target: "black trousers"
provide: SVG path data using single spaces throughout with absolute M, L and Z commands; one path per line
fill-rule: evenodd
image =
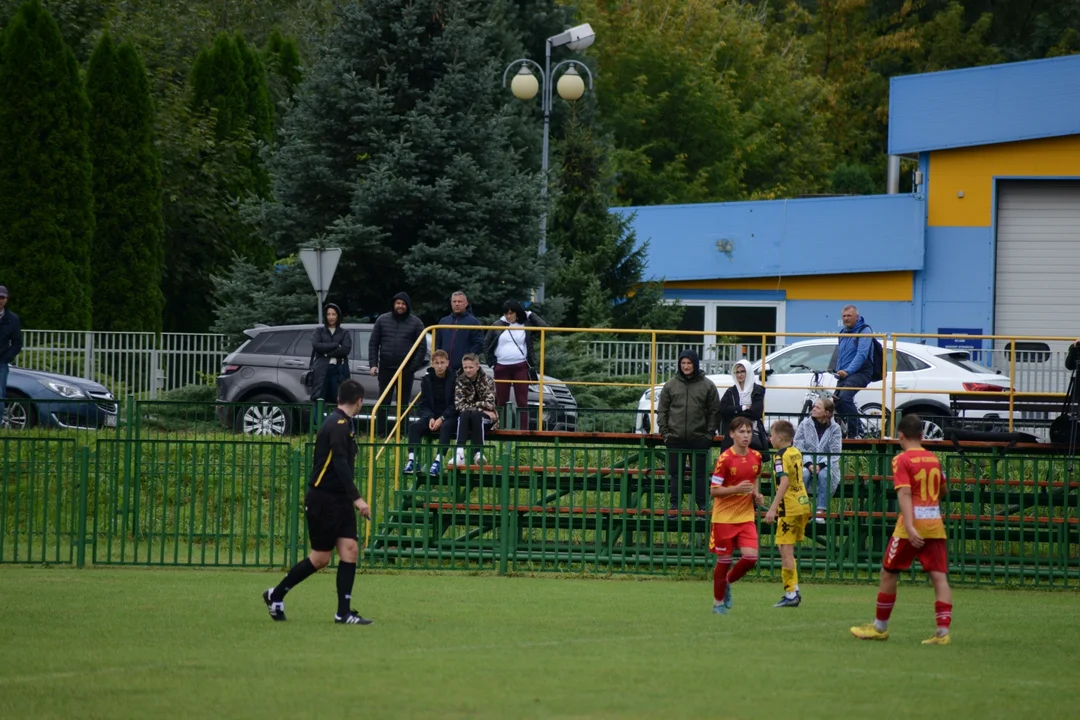
M 430 430 L 428 425 L 430 418 L 422 418 L 409 424 L 408 430 L 409 452 L 417 453 L 422 439 L 426 436 L 436 434 L 436 431 Z M 438 453 L 444 456 L 453 439 L 457 428 L 457 417 L 444 420 L 437 433 L 439 437 L 439 444 Z
M 457 447 L 464 447 L 469 444 L 472 452 L 480 451 L 485 441 L 485 430 L 492 426 L 492 421 L 480 410 L 467 410 L 459 414 L 457 434 Z
M 669 501 L 672 506 L 680 505 L 685 484 L 684 479 L 685 468 L 689 466 L 694 497 L 698 509 L 706 509 L 709 483 L 709 464 L 712 439 L 684 440 L 674 438 L 667 441 L 666 471 L 669 485 Z

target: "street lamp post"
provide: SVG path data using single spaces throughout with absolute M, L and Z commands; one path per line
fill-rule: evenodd
M 510 84 L 511 91 L 519 100 L 531 100 L 540 91 L 543 116 L 542 170 L 540 233 L 538 253 L 542 257 L 546 252 L 549 134 L 554 89 L 562 99 L 572 102 L 581 99 L 587 86 L 578 69 L 583 70 L 588 80 L 588 88 L 592 90 L 593 80 L 591 72 L 585 64 L 575 60 L 565 60 L 551 67 L 551 52 L 553 47 L 567 46 L 571 50 L 583 50 L 592 44 L 596 36 L 589 24 L 583 24 L 547 39 L 545 47 L 545 65 L 542 69 L 535 61 L 523 58 L 512 61 L 504 71 L 503 86 L 507 86 L 507 77 L 516 66 L 518 70 Z M 536 302 L 544 302 L 545 285 L 541 282 L 536 292 Z M 557 83 L 553 83 L 554 74 L 566 67 Z M 539 83 L 533 72 L 533 68 L 539 76 Z

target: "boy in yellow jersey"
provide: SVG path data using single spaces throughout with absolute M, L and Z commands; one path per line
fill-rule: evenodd
M 802 473 L 802 456 L 799 450 L 792 446 L 794 427 L 787 420 L 778 420 L 770 427 L 770 443 L 778 452 L 774 458 L 774 474 L 775 494 L 765 518 L 766 523 L 776 522 L 775 544 L 779 549 L 782 562 L 782 576 L 785 594 L 773 607 L 798 607 L 801 603 L 794 545 L 803 540 L 810 509 Z
M 727 429 L 734 444 L 722 453 L 716 461 L 712 477 L 710 494 L 713 498 L 712 529 L 710 536 L 710 551 L 717 556 L 714 572 L 714 614 L 726 615 L 732 604 L 731 585 L 755 566 L 758 558 L 758 537 L 755 521 L 755 505 L 764 503 L 758 488 L 758 479 L 761 469 L 761 455 L 749 447 L 753 432 L 753 421 L 743 416 L 736 416 Z M 740 551 L 740 560 L 732 567 L 733 550 L 738 547 Z
M 945 529 L 939 503 L 943 479 L 939 462 L 933 454 L 921 447 L 922 421 L 916 414 L 906 414 L 897 426 L 902 452 L 893 459 L 892 467 L 900 510 L 900 516 L 886 552 L 881 572 L 875 622 L 851 628 L 851 633 L 859 639 L 888 640 L 888 623 L 895 601 L 899 573 L 909 568 L 917 556 L 924 571 L 929 574 L 935 593 L 935 613 L 937 632 L 930 638 L 921 642 L 925 645 L 951 645 L 952 596 L 947 576 L 948 566 Z

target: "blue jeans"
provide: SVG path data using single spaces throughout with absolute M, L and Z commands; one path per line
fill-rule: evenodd
M 3 401 L 6 397 L 6 388 L 9 371 L 9 363 L 0 363 L 0 424 L 4 422 L 5 405 Z
M 830 498 L 838 486 L 840 481 L 839 473 L 833 471 L 827 463 L 817 474 L 815 489 L 815 496 L 816 510 L 822 511 L 827 510 Z M 803 468 L 804 485 L 809 489 L 811 485 L 812 473 L 809 468 Z
M 871 376 L 869 371 L 862 370 L 839 380 L 835 394 L 835 410 L 837 415 L 846 420 L 847 426 L 847 437 L 853 438 L 861 436 L 861 428 L 858 416 L 858 409 L 854 401 L 855 395 L 869 384 Z

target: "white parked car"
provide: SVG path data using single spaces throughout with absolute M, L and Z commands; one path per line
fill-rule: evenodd
M 952 416 L 949 394 L 898 391 L 960 391 L 1009 392 L 1009 377 L 992 372 L 972 361 L 966 351 L 899 341 L 896 345 L 897 366 L 895 403 L 902 412 L 914 412 L 925 418 L 924 433 L 929 440 L 943 438 L 943 419 Z M 827 337 L 794 343 L 766 356 L 766 388 L 770 388 L 765 397 L 766 424 L 783 415 L 794 423 L 800 420 L 809 392 L 805 389 L 781 389 L 787 387 L 808 387 L 812 385 L 814 371 L 822 373 L 820 383 L 823 388 L 835 388 L 837 380 L 829 371 L 838 338 Z M 877 434 L 882 410 L 881 382 L 875 382 L 854 397 L 862 415 L 878 419 L 863 419 L 864 433 Z M 659 432 L 655 412 L 662 387 L 659 385 L 640 396 L 635 430 L 642 434 L 648 426 L 653 433 Z M 721 395 L 735 383 L 730 374 L 707 375 Z M 885 375 L 886 403 L 892 412 L 891 375 Z M 884 347 L 888 370 L 892 371 L 891 342 Z M 760 384 L 761 362 L 752 363 L 755 377 Z M 968 412 L 966 417 L 979 417 L 976 413 Z

